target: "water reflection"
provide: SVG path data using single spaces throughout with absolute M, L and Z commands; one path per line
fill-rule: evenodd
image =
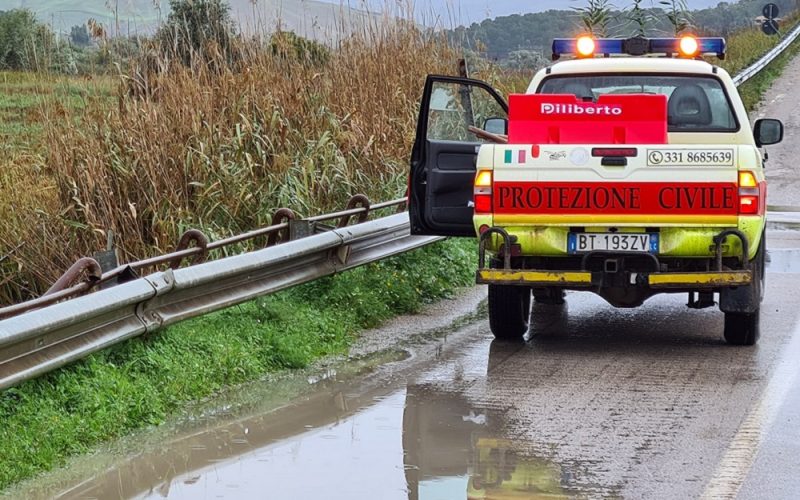
M 568 496 L 561 484 L 569 479 L 560 466 L 545 459 L 529 456 L 525 445 L 506 435 L 506 424 L 503 411 L 475 408 L 462 394 L 440 389 L 433 385 L 412 385 L 407 388 L 405 409 L 403 416 L 403 446 L 409 500 L 438 500 L 460 498 L 478 499 L 559 498 Z M 492 352 L 504 353 L 504 348 Z
M 438 343 L 436 363 L 400 363 L 401 369 L 384 381 L 360 377 L 338 380 L 336 374 L 314 384 L 312 392 L 288 405 L 255 413 L 191 422 L 182 432 L 149 446 L 132 447 L 125 458 L 97 464 L 88 479 L 63 481 L 58 490 L 39 492 L 38 497 L 85 498 L 290 498 L 434 500 L 475 499 L 557 498 L 565 495 L 573 480 L 565 468 L 543 457 L 540 444 L 525 442 L 507 419 L 507 408 L 489 404 L 493 393 L 515 382 L 494 370 L 525 345 L 491 343 L 485 332 L 477 331 L 460 337 L 458 344 Z M 550 323 L 557 329 L 563 320 L 556 313 Z

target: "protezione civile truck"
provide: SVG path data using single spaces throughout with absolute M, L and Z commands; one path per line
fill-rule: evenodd
M 490 328 L 497 339 L 522 339 L 529 329 L 531 301 L 562 304 L 567 289 L 594 292 L 616 307 L 636 307 L 658 293 L 688 293 L 690 308 L 718 306 L 725 313 L 724 340 L 733 345 L 753 345 L 759 337 L 759 311 L 764 291 L 766 184 L 762 147 L 783 140 L 783 124 L 778 120 L 760 119 L 751 130 L 748 115 L 728 72 L 702 59 L 709 54 L 724 58 L 725 44 L 722 38 L 598 39 L 555 39 L 552 57 L 574 56 L 537 72 L 525 94 L 509 96 L 508 104 L 488 83 L 471 79 L 431 75 L 426 80 L 411 161 L 409 199 L 412 234 L 478 237 L 480 253 L 477 283 L 488 284 Z

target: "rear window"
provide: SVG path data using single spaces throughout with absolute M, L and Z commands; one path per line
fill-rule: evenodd
M 740 129 L 729 99 L 720 81 L 714 77 L 670 75 L 624 74 L 622 75 L 588 75 L 552 76 L 544 80 L 537 93 L 546 94 L 573 94 L 586 101 L 596 101 L 599 96 L 607 94 L 632 94 L 641 93 L 666 95 L 668 99 L 668 131 L 673 132 L 735 132 Z

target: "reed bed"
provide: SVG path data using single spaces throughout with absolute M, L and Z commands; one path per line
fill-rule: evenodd
M 338 209 L 356 192 L 379 201 L 403 195 L 422 82 L 427 73 L 454 73 L 458 55 L 442 37 L 422 31 L 412 24 L 387 20 L 367 23 L 360 32 L 339 39 L 335 47 L 327 48 L 298 39 L 291 34 L 236 41 L 234 63 L 220 58 L 213 47 L 188 65 L 151 47 L 125 72 L 119 74 L 112 97 L 87 94 L 81 106 L 68 106 L 56 98 L 37 108 L 43 128 L 41 153 L 4 161 L 0 199 L 4 198 L 0 237 L 0 304 L 38 294 L 77 258 L 103 248 L 109 231 L 115 234 L 121 260 L 131 260 L 171 250 L 182 232 L 194 226 L 215 239 L 270 224 L 274 209 L 285 206 L 305 215 Z

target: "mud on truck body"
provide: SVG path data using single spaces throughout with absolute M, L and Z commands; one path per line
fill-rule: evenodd
M 715 38 L 654 39 L 638 38 L 623 40 L 559 39 L 553 43 L 554 60 L 564 55 L 578 56 L 537 72 L 525 94 L 510 95 L 508 102 L 490 85 L 479 80 L 432 75 L 426 78 L 412 157 L 408 192 L 412 234 L 479 237 L 478 283 L 488 284 L 490 328 L 497 339 L 521 339 L 529 330 L 531 301 L 562 304 L 567 290 L 591 291 L 617 307 L 636 307 L 657 293 L 688 293 L 689 308 L 719 307 L 725 314 L 724 337 L 729 344 L 753 345 L 759 337 L 759 311 L 764 291 L 766 202 L 765 155 L 760 148 L 782 141 L 784 127 L 778 120 L 758 119 L 751 130 L 747 112 L 728 73 L 701 58 L 707 54 L 724 57 L 724 40 Z

